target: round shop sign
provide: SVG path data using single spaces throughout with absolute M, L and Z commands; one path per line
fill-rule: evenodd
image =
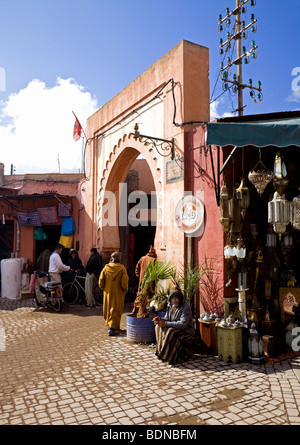
M 187 195 L 179 201 L 176 207 L 175 212 L 175 222 L 178 228 L 182 231 L 187 234 L 192 234 L 196 232 L 201 226 L 203 222 L 204 216 L 204 205 L 200 199 L 192 195 Z

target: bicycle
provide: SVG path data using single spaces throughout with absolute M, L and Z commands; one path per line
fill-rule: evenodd
M 80 296 L 83 294 L 83 303 L 85 299 L 86 301 L 85 284 L 82 285 L 79 280 L 84 280 L 85 283 L 86 276 L 79 276 L 76 271 L 73 281 L 65 284 L 63 287 L 63 298 L 66 303 L 71 304 L 76 304 L 78 301 Z M 94 294 L 95 301 L 99 304 L 101 304 L 102 298 L 102 292 L 96 283 Z

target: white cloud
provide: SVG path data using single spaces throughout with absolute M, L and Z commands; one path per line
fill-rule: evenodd
M 291 84 L 291 91 L 289 96 L 287 99 L 288 102 L 300 102 L 300 67 L 294 67 L 291 73 L 291 74 L 293 77 Z
M 300 102 L 300 91 L 291 91 L 291 92 L 288 98 L 287 99 L 288 102 Z
M 42 80 L 35 79 L 30 82 L 27 87 L 9 96 L 7 101 L 1 104 L 0 125 L 0 162 L 5 163 L 5 173 L 9 175 L 11 163 L 15 168 L 16 174 L 23 173 L 68 172 L 78 172 L 82 165 L 82 141 L 73 142 L 73 128 L 75 120 L 72 110 L 76 115 L 85 130 L 86 120 L 98 108 L 96 99 L 72 78 L 64 79 L 58 78 L 54 87 L 48 88 Z
M 228 117 L 233 116 L 233 114 L 229 112 L 223 112 L 221 115 L 220 112 L 218 109 L 220 105 L 220 101 L 215 101 L 210 104 L 210 119 L 211 121 L 224 117 Z

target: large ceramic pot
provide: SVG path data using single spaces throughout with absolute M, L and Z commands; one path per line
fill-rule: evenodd
M 142 318 L 138 318 L 131 315 L 127 315 L 127 340 L 131 342 L 144 343 L 148 343 L 156 341 L 155 330 L 155 326 L 153 321 L 153 317 Z

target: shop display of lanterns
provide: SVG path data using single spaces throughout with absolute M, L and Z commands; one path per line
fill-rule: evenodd
M 283 195 L 288 184 L 287 171 L 285 163 L 282 156 L 281 155 L 280 151 L 278 151 L 275 158 L 274 165 L 273 182 L 275 190 L 280 194 L 278 195 Z
M 291 203 L 285 197 L 285 195 L 281 196 L 277 191 L 274 194 L 273 199 L 268 204 L 268 222 L 273 225 L 274 230 L 279 236 L 280 240 L 282 235 L 286 230 L 286 226 L 291 222 L 291 207 L 292 209 Z

